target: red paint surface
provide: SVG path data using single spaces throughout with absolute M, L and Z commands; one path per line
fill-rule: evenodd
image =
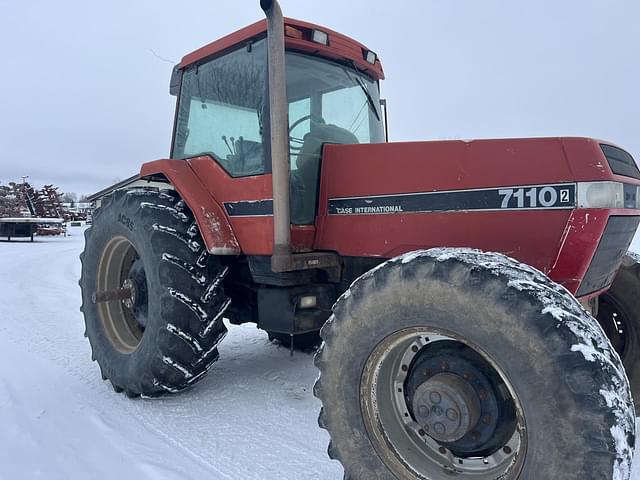
M 597 141 L 583 138 L 550 138 L 546 139 L 530 139 L 396 143 L 373 145 L 327 145 L 324 149 L 315 249 L 335 251 L 342 255 L 390 257 L 420 248 L 443 247 L 471 247 L 504 253 L 543 271 L 575 293 L 589 266 L 610 215 L 640 215 L 640 210 L 523 210 L 517 211 L 416 213 L 380 215 L 327 216 L 327 199 L 342 197 L 529 185 L 586 181 L 609 180 L 640 184 L 637 180 L 612 174 Z
M 190 167 L 188 162 L 181 160 L 159 160 L 143 164 L 140 173 L 141 177 L 148 176 L 161 173 L 169 180 L 192 211 L 195 217 L 206 245 L 210 251 L 221 251 L 240 253 L 240 246 L 222 207 L 214 198 L 207 187 L 200 181 L 195 173 Z
M 243 217 L 229 217 L 224 209 L 224 202 L 263 200 L 272 198 L 272 174 L 238 178 L 233 178 L 209 156 L 203 156 L 185 160 L 161 160 L 144 164 L 141 170 L 141 177 L 161 172 L 168 178 L 193 212 L 203 233 L 203 237 L 209 251 L 214 251 L 231 245 L 235 252 L 256 255 L 271 255 L 273 247 L 273 218 L 269 216 Z M 311 252 L 315 236 L 315 226 L 293 226 L 291 234 L 293 252 Z M 222 226 L 219 234 L 212 233 L 206 228 L 211 222 L 212 218 Z
M 557 259 L 552 266 L 549 276 L 556 281 L 562 284 L 573 293 L 576 292 L 589 267 L 605 229 L 610 215 L 623 214 L 629 214 L 627 210 L 580 209 L 574 211 L 569 220 L 563 241 L 558 252 Z
M 285 25 L 300 29 L 307 30 L 319 29 L 329 34 L 329 45 L 325 46 L 308 40 L 289 37 L 285 37 L 285 45 L 287 49 L 296 50 L 335 60 L 344 60 L 353 61 L 359 69 L 367 72 L 376 79 L 384 79 L 384 73 L 379 59 L 374 65 L 367 63 L 363 56 L 363 49 L 368 50 L 364 45 L 346 36 L 322 26 L 294 19 L 285 18 Z M 261 20 L 205 46 L 183 57 L 180 66 L 182 68 L 205 59 L 222 53 L 230 49 L 244 44 L 250 40 L 266 34 L 267 27 L 266 20 Z
M 482 188 L 521 186 L 570 182 L 612 180 L 640 185 L 640 181 L 612 174 L 597 141 L 583 138 L 550 138 L 501 140 L 421 142 L 363 145 L 326 145 L 323 152 L 318 216 L 315 227 L 291 227 L 294 251 L 324 250 L 337 252 L 341 255 L 389 258 L 412 250 L 435 247 L 471 247 L 504 253 L 539 269 L 575 293 L 587 270 L 611 215 L 640 215 L 640 210 L 576 209 L 572 210 L 466 211 L 343 216 L 327 214 L 328 198 Z M 141 175 L 163 172 L 181 194 L 196 216 L 208 248 L 213 250 L 223 244 L 235 244 L 238 252 L 250 255 L 271 255 L 273 246 L 273 220 L 272 216 L 228 217 L 223 207 L 224 202 L 270 199 L 272 195 L 271 174 L 233 179 L 212 158 L 204 156 L 188 160 L 166 160 L 144 164 Z M 224 227 L 222 235 L 216 236 L 203 230 L 206 220 L 199 213 L 199 205 L 206 205 L 205 210 L 213 212 Z

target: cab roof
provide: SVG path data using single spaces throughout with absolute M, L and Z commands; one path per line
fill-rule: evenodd
M 384 73 L 380 61 L 376 56 L 374 64 L 369 63 L 366 59 L 369 49 L 360 43 L 346 36 L 322 26 L 285 17 L 285 45 L 287 49 L 299 51 L 333 60 L 345 62 L 353 62 L 358 69 L 367 73 L 377 80 L 384 79 Z M 267 27 L 267 20 L 261 20 L 244 28 L 206 45 L 184 56 L 178 67 L 183 68 L 196 64 L 239 46 L 253 39 L 266 37 Z M 312 41 L 312 30 L 320 30 L 328 34 L 328 46 Z

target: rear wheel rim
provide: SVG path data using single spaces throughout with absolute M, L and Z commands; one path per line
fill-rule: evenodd
M 497 365 L 481 350 L 454 334 L 429 328 L 415 327 L 396 332 L 378 344 L 366 362 L 360 388 L 361 408 L 366 429 L 379 456 L 396 477 L 404 479 L 427 478 L 431 480 L 468 477 L 476 480 L 515 479 L 521 470 L 526 450 L 526 426 L 522 409 L 513 388 Z M 451 348 L 455 352 L 457 348 L 473 361 L 480 358 L 484 364 L 474 371 L 472 364 L 468 369 L 474 374 L 456 372 L 455 365 L 448 365 L 440 371 L 433 370 L 429 375 L 417 369 L 440 357 Z M 495 426 L 495 438 L 502 439 L 489 448 L 485 440 L 489 434 L 479 428 L 490 410 L 488 396 L 498 393 L 503 406 L 513 402 L 512 407 L 502 409 L 491 421 Z M 482 391 L 483 400 L 479 400 L 478 386 L 485 385 L 480 380 L 490 381 L 492 392 Z M 477 378 L 477 372 L 489 372 L 486 379 Z M 456 365 L 466 365 L 463 361 L 454 360 Z M 417 374 L 424 375 L 425 382 L 417 378 Z
M 143 336 L 145 320 L 142 316 L 142 312 L 147 312 L 146 277 L 141 266 L 140 258 L 133 244 L 126 237 L 118 236 L 110 240 L 103 250 L 97 272 L 96 291 L 100 292 L 113 291 L 124 288 L 132 288 L 135 293 L 131 299 L 101 302 L 97 304 L 97 309 L 105 334 L 115 349 L 121 353 L 128 354 L 133 353 L 139 346 Z
M 598 310 L 597 319 L 615 350 L 624 361 L 628 361 L 635 349 L 635 326 L 631 320 L 631 318 L 624 306 L 612 294 L 606 293 L 600 297 Z

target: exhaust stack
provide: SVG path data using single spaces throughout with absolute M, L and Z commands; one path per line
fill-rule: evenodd
M 277 0 L 261 0 L 260 4 L 267 18 L 267 39 L 269 86 L 270 124 L 274 229 L 274 245 L 271 260 L 271 270 L 276 273 L 313 269 L 321 269 L 327 272 L 329 281 L 338 282 L 341 277 L 341 262 L 339 256 L 331 252 L 314 252 L 293 254 L 291 242 L 289 136 L 288 127 L 288 105 L 286 89 L 285 52 L 285 28 L 283 15 Z
M 277 0 L 261 0 L 260 5 L 265 13 L 267 20 L 267 34 L 269 89 L 272 176 L 274 227 L 274 245 L 272 259 L 272 270 L 276 272 L 286 271 L 290 262 L 291 253 L 290 198 L 290 161 L 289 156 L 287 96 L 286 89 L 284 22 L 283 14 Z

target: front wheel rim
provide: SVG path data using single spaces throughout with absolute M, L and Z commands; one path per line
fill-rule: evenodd
M 479 348 L 455 334 L 431 328 L 415 327 L 396 332 L 379 343 L 367 360 L 363 372 L 360 389 L 361 408 L 366 429 L 377 453 L 394 475 L 403 479 L 431 479 L 449 478 L 453 475 L 476 480 L 512 479 L 517 477 L 522 468 L 527 444 L 523 411 L 513 388 L 502 371 L 490 357 Z M 457 349 L 467 357 L 464 361 L 451 357 L 454 365 L 434 366 L 428 363 L 449 357 L 441 356 Z M 491 410 L 490 395 L 498 395 L 502 407 L 497 414 Z M 495 416 L 485 428 L 496 427 L 488 432 L 478 428 L 489 417 L 488 412 Z M 485 440 L 488 435 L 502 439 L 489 447 Z M 480 358 L 485 364 L 474 370 L 473 362 Z M 422 401 L 430 391 L 438 395 Z M 483 380 L 488 381 L 491 388 L 488 395 L 486 388 Z M 435 417 L 426 411 L 438 413 L 442 417 Z M 438 410 L 438 405 L 444 406 L 447 410 Z M 415 375 L 424 375 L 424 381 Z M 485 390 L 478 394 L 479 386 Z M 432 400 L 439 400 L 437 406 Z

